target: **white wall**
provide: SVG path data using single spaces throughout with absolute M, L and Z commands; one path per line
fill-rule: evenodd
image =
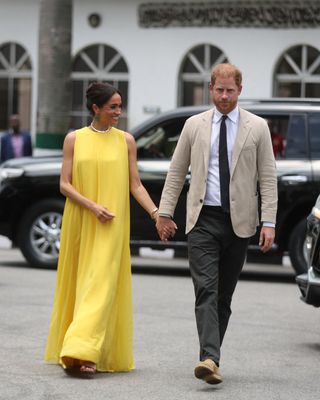
M 277 60 L 285 50 L 294 45 L 301 44 L 307 44 L 320 49 L 320 29 L 283 30 L 234 28 L 230 29 L 214 28 L 153 28 L 145 29 L 138 26 L 138 5 L 143 1 L 93 1 L 89 4 L 83 0 L 78 0 L 75 7 L 74 42 L 73 48 L 75 52 L 89 44 L 103 42 L 116 48 L 124 57 L 128 64 L 130 74 L 129 97 L 129 125 L 133 126 L 151 116 L 144 112 L 144 107 L 157 108 L 163 111 L 176 107 L 178 95 L 178 74 L 181 63 L 186 53 L 194 46 L 205 43 L 209 43 L 222 49 L 231 62 L 235 63 L 243 71 L 244 79 L 244 85 L 242 97 L 272 97 L 273 73 Z M 85 18 L 92 12 L 99 12 L 103 18 L 102 26 L 97 29 L 89 28 Z
M 112 46 L 120 52 L 126 61 L 129 69 L 129 96 L 128 107 L 129 128 L 149 117 L 148 113 L 144 112 L 144 107 L 158 108 L 163 111 L 176 107 L 178 94 L 178 74 L 181 62 L 185 55 L 192 47 L 200 44 L 209 43 L 222 49 L 231 62 L 236 64 L 243 72 L 244 77 L 242 97 L 271 97 L 274 66 L 278 59 L 285 50 L 294 45 L 307 44 L 320 49 L 320 29 L 280 30 L 231 28 L 186 28 L 148 29 L 140 28 L 138 24 L 138 5 L 144 1 L 137 0 L 74 0 L 73 33 L 72 51 L 74 55 L 83 48 L 93 44 L 102 43 Z M 0 0 L 0 44 L 9 41 L 16 41 L 25 47 L 30 54 L 34 70 L 32 107 L 33 111 L 32 129 L 35 133 L 36 116 L 38 29 L 39 6 L 40 0 Z M 87 22 L 88 15 L 95 12 L 102 15 L 102 25 L 97 28 L 91 28 Z

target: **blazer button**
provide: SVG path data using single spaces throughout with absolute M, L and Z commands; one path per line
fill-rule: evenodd
M 203 203 L 203 199 L 200 199 L 200 203 Z

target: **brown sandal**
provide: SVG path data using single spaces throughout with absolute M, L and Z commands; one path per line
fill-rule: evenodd
M 90 362 L 84 361 L 80 363 L 80 372 L 83 373 L 95 374 L 97 371 L 96 364 L 92 362 Z
M 94 376 L 97 371 L 96 364 L 92 362 L 88 361 L 80 361 L 80 364 L 79 364 L 65 368 L 64 370 L 67 375 L 73 377 L 87 379 L 93 378 Z

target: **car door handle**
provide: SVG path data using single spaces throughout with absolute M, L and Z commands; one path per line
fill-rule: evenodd
M 286 176 L 281 176 L 281 181 L 286 182 L 290 184 L 294 184 L 306 182 L 308 181 L 308 177 L 304 175 L 284 175 Z

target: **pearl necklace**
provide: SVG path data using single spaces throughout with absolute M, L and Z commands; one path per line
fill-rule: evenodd
M 108 133 L 112 128 L 112 126 L 111 126 L 105 130 L 100 130 L 96 129 L 93 125 L 93 121 L 90 125 L 90 127 L 94 132 L 101 133 Z

